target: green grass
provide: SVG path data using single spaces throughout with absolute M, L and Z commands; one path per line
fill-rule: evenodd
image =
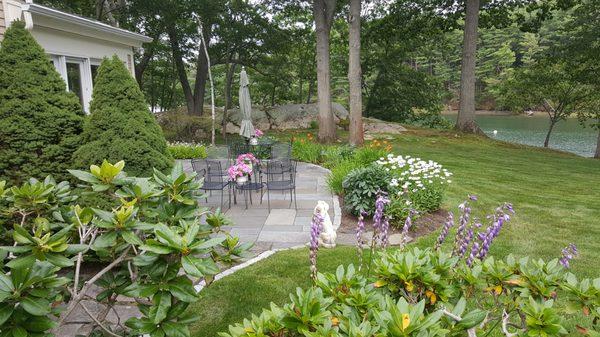
M 447 209 L 456 210 L 456 206 L 465 199 L 467 194 L 476 194 L 480 198 L 475 207 L 479 213 L 493 211 L 494 207 L 503 202 L 512 202 L 517 213 L 499 236 L 490 253 L 496 256 L 503 256 L 510 253 L 548 259 L 559 257 L 561 248 L 572 242 L 578 245 L 581 255 L 572 263 L 574 273 L 588 277 L 600 277 L 597 259 L 600 248 L 600 161 L 554 151 L 511 144 L 448 132 L 441 132 L 419 130 L 402 134 L 394 140 L 394 153 L 435 160 L 454 173 L 453 182 L 449 188 L 444 205 Z M 198 312 L 201 318 L 193 327 L 194 336 L 216 336 L 216 332 L 226 330 L 228 325 L 240 321 L 253 313 L 258 313 L 272 301 L 278 304 L 287 303 L 289 293 L 298 286 L 305 287 L 309 285 L 308 256 L 306 250 L 283 252 L 215 283 L 202 292 L 202 299 L 191 309 Z M 355 263 L 355 249 L 348 247 L 340 247 L 333 250 L 320 250 L 319 267 L 321 271 L 331 271 L 339 264 Z M 438 233 L 419 240 L 416 244 L 429 247 Z

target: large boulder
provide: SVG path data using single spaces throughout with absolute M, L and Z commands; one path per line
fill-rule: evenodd
M 318 112 L 317 104 L 287 104 L 267 108 L 257 107 L 253 107 L 252 112 L 252 120 L 255 128 L 269 130 L 267 129 L 284 130 L 291 129 L 308 128 L 311 122 L 317 120 Z M 226 130 L 231 133 L 239 132 L 239 126 L 242 119 L 241 115 L 237 109 L 232 109 L 229 113 L 229 123 Z M 348 119 L 348 112 L 340 103 L 332 103 L 332 109 L 336 124 L 342 119 Z M 222 117 L 219 113 L 218 120 Z

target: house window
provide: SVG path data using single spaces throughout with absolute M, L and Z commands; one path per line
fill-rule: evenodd
M 98 64 L 91 64 L 91 72 L 92 82 L 94 86 L 96 82 L 96 77 L 99 66 Z
M 62 55 L 50 55 L 50 56 L 55 67 L 65 82 L 68 90 L 76 94 L 79 98 L 81 104 L 85 112 L 89 112 L 89 105 L 90 104 L 93 85 L 92 77 L 93 79 L 91 62 L 89 58 L 83 58 L 69 57 Z M 93 61 L 95 67 L 94 71 L 97 71 L 98 63 Z
M 68 90 L 76 94 L 79 98 L 83 107 L 84 104 L 83 96 L 82 79 L 82 62 L 71 62 L 67 61 L 66 65 L 67 75 L 67 82 Z

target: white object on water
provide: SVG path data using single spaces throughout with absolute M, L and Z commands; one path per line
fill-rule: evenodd
M 493 130 L 494 137 L 495 136 L 496 136 L 498 132 L 497 130 Z

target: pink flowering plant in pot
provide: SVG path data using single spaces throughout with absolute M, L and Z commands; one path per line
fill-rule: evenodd
M 246 154 L 241 154 L 237 157 L 236 162 L 236 164 L 245 164 L 249 166 L 253 165 L 254 164 L 258 164 L 259 162 L 259 160 L 251 153 L 244 153 Z
M 240 183 L 242 183 L 246 181 L 247 180 L 247 176 L 251 174 L 253 172 L 252 167 L 248 165 L 243 162 L 232 165 L 232 166 L 229 167 L 227 172 L 228 176 L 231 181 L 236 181 Z
M 255 132 L 254 137 L 259 138 L 261 138 L 264 134 L 264 132 L 259 129 L 255 129 Z

